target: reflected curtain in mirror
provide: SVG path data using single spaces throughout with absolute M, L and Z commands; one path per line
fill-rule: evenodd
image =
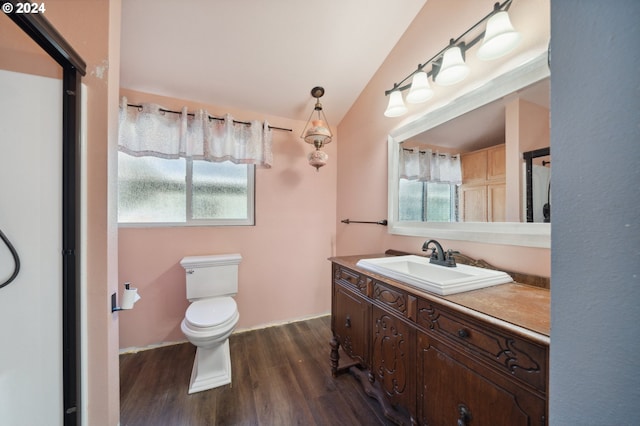
M 460 154 L 454 155 L 446 153 L 440 153 L 429 148 L 421 149 L 416 148 L 408 149 L 399 144 L 399 172 L 400 176 L 398 192 L 400 200 L 399 220 L 409 221 L 457 222 L 459 217 L 458 212 L 458 188 L 461 182 L 461 175 Z

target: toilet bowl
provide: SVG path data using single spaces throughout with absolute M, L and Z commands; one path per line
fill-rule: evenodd
M 231 368 L 229 338 L 238 322 L 239 314 L 235 300 L 231 297 L 237 293 L 237 267 L 242 257 L 235 255 L 192 256 L 183 258 L 181 264 L 186 270 L 187 298 L 192 302 L 187 309 L 181 324 L 181 329 L 187 340 L 197 348 L 190 381 L 189 394 L 210 389 L 231 383 Z
M 233 331 L 239 319 L 239 313 L 234 299 L 230 297 L 218 297 L 209 299 L 200 300 L 193 303 L 188 307 L 181 325 L 182 332 L 192 344 L 198 347 L 208 348 L 228 338 Z

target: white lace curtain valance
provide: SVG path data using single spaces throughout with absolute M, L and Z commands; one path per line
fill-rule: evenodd
M 407 149 L 400 146 L 399 161 L 400 178 L 428 182 L 439 182 L 457 184 L 461 184 L 461 163 L 459 154 L 454 155 L 446 153 L 433 152 L 431 149 Z
M 193 114 L 188 114 L 185 106 L 179 114 L 164 111 L 156 104 L 142 104 L 140 108 L 127 107 L 127 99 L 123 97 L 120 105 L 118 150 L 134 156 L 151 156 L 168 159 L 189 158 L 214 162 L 231 161 L 235 163 L 252 164 L 268 168 L 272 166 L 273 157 L 272 150 L 272 131 L 267 122 L 252 121 L 247 124 L 235 122 L 229 113 L 222 119 L 211 119 L 206 110 L 198 110 Z

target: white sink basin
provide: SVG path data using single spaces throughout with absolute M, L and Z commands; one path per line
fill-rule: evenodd
M 514 281 L 504 272 L 460 264 L 455 267 L 447 267 L 429 263 L 429 258 L 415 255 L 408 255 L 404 256 L 396 256 L 368 259 L 361 259 L 356 266 L 410 285 L 417 288 L 441 295 L 448 295 L 487 287 Z

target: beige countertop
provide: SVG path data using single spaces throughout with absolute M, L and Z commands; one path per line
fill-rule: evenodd
M 446 296 L 440 296 L 358 267 L 355 265 L 361 258 L 369 258 L 386 257 L 385 253 L 364 255 L 329 257 L 330 261 L 363 274 L 405 290 L 423 299 L 433 301 L 489 322 L 509 329 L 514 332 L 521 334 L 545 344 L 549 344 L 550 326 L 550 290 L 514 282 Z

